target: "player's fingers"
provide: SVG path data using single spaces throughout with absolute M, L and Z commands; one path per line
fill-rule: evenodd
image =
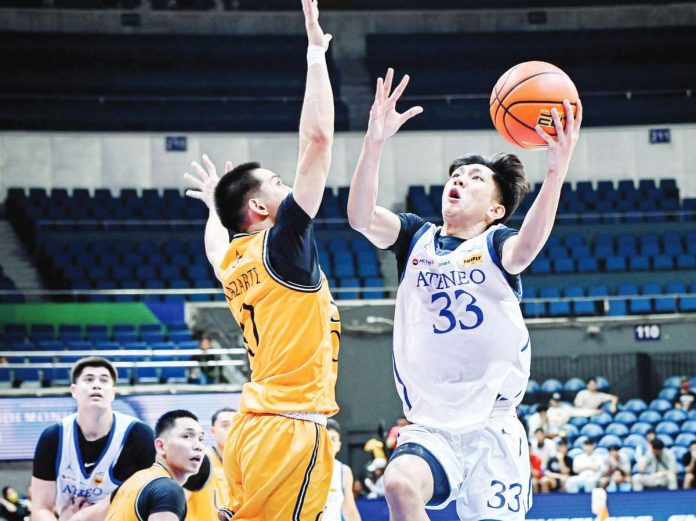
M 185 191 L 185 195 L 192 198 L 201 200 L 203 199 L 203 195 L 201 191 L 193 190 L 189 189 Z
M 410 119 L 423 112 L 423 108 L 420 106 L 415 106 L 404 112 L 401 116 L 401 124 L 403 124 Z
M 579 98 L 576 103 L 575 129 L 576 133 L 576 135 L 579 131 L 580 127 L 582 123 L 583 115 L 582 101 Z
M 379 77 L 377 81 L 376 98 L 376 102 L 377 100 L 380 104 L 383 100 L 383 87 L 384 83 L 382 77 Z
M 547 144 L 551 144 L 553 141 L 553 137 L 544 130 L 540 125 L 535 125 L 535 129 L 537 133 Z
M 209 177 L 208 173 L 206 171 L 200 164 L 195 161 L 194 160 L 191 164 L 191 165 L 194 169 L 200 178 L 204 181 L 208 179 Z
M 569 100 L 565 99 L 563 103 L 566 117 L 565 132 L 569 137 L 572 137 L 575 131 L 575 118 L 573 108 Z
M 233 170 L 233 164 L 232 162 L 228 160 L 225 164 L 225 173 L 228 173 Z
M 217 175 L 216 168 L 214 164 L 205 153 L 202 156 L 202 160 L 205 166 L 207 171 L 212 177 L 216 177 Z
M 554 107 L 551 111 L 552 118 L 554 123 L 554 125 L 556 132 L 556 136 L 559 142 L 563 142 L 564 138 L 564 132 L 563 125 L 561 121 L 560 116 L 557 109 Z
M 192 185 L 197 188 L 201 188 L 203 184 L 201 180 L 187 172 L 184 175 L 184 179 L 185 179 Z
M 388 98 L 392 87 L 394 74 L 394 69 L 390 67 L 387 72 L 385 79 L 384 88 L 384 99 Z
M 405 75 L 402 80 L 399 84 L 395 89 L 390 99 L 391 101 L 392 99 L 396 102 L 400 97 L 402 95 L 410 80 L 410 77 L 407 75 Z

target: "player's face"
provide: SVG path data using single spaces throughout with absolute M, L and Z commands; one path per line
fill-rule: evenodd
M 269 217 L 274 221 L 278 208 L 285 197 L 292 191 L 291 187 L 284 184 L 278 175 L 267 169 L 256 169 L 254 174 L 261 182 L 256 196 L 251 199 L 256 199 L 268 212 Z
M 165 461 L 172 472 L 179 475 L 188 475 L 197 473 L 204 458 L 204 433 L 199 423 L 191 418 L 177 418 L 174 426 L 162 434 L 156 443 L 157 452 Z
M 215 441 L 217 448 L 223 448 L 224 446 L 230 430 L 232 426 L 233 419 L 236 413 L 232 412 L 220 412 L 217 417 L 214 425 L 211 426 L 211 430 L 214 436 Z
M 328 434 L 330 439 L 332 443 L 332 450 L 334 457 L 337 455 L 341 448 L 340 434 L 334 430 L 328 430 Z
M 94 407 L 103 409 L 110 408 L 112 403 L 115 398 L 115 389 L 113 379 L 107 368 L 101 367 L 85 367 L 76 382 L 70 387 L 73 398 L 76 400 L 78 409 L 86 407 Z
M 498 199 L 498 190 L 493 177 L 493 172 L 486 166 L 477 164 L 465 165 L 454 171 L 445 186 L 442 197 L 442 208 L 443 218 L 446 223 L 464 223 L 477 222 L 485 219 L 487 215 L 494 220 L 503 216 L 501 215 L 495 216 L 489 212 L 495 210 L 499 212 L 502 207 Z

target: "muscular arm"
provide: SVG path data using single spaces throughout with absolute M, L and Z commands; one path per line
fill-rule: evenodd
M 299 206 L 312 218 L 317 215 L 322 199 L 331 161 L 331 149 L 334 131 L 334 101 L 327 66 L 323 59 L 315 63 L 310 63 L 308 67 L 304 100 L 300 119 L 299 138 L 299 159 L 294 184 L 294 197 Z M 302 0 L 309 46 L 319 51 L 320 47 L 327 51 L 331 36 L 323 33 L 318 21 L 318 11 L 316 0 Z
M 30 487 L 32 499 L 32 506 L 31 521 L 55 521 L 57 518 L 54 513 L 54 509 L 56 497 L 56 481 L 46 481 L 32 476 Z
M 395 105 L 407 86 L 410 77 L 406 76 L 390 95 L 394 72 L 389 68 L 384 80 L 378 79 L 374 102 L 370 112 L 368 127 L 363 146 L 350 186 L 347 213 L 351 227 L 360 232 L 376 246 L 383 249 L 388 248 L 396 242 L 400 229 L 400 221 L 397 215 L 386 209 L 376 205 L 378 189 L 379 168 L 385 142 L 389 137 L 393 136 L 406 121 L 422 112 L 422 107 L 413 107 L 401 115 L 395 110 Z
M 349 466 L 343 465 L 343 485 L 344 499 L 342 505 L 342 512 L 343 516 L 346 521 L 361 521 L 361 517 L 356 505 L 352 489 L 353 481 L 353 474 Z
M 537 126 L 537 131 L 548 144 L 548 170 L 540 192 L 527 214 L 517 236 L 510 239 L 505 244 L 501 261 L 506 271 L 511 274 L 518 274 L 528 267 L 544 246 L 552 230 L 563 183 L 567 173 L 571 157 L 577 141 L 582 118 L 582 108 L 579 100 L 577 106 L 577 120 L 573 115 L 570 104 L 565 104 L 566 125 L 564 130 L 557 111 L 553 109 L 552 113 L 558 138 L 552 137 Z

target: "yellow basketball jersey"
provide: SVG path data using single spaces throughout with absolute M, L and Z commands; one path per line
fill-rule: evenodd
M 340 319 L 323 272 L 319 284 L 314 287 L 302 286 L 282 280 L 272 269 L 268 261 L 268 229 L 254 234 L 237 235 L 232 241 L 220 268 L 227 303 L 243 334 L 252 372 L 250 382 L 244 385 L 239 411 L 257 413 L 312 412 L 333 415 L 338 411 L 334 391 L 336 379 L 340 332 Z
M 199 491 L 191 493 L 187 503 L 187 514 L 186 521 L 218 521 L 218 509 L 227 506 L 230 498 L 230 490 L 225 476 L 221 458 L 217 451 L 212 448 L 208 448 L 207 450 L 211 463 L 211 474 L 210 478 L 204 487 Z
M 166 469 L 156 464 L 148 468 L 138 471 L 125 481 L 116 492 L 106 514 L 105 521 L 140 521 L 140 518 L 136 512 L 136 504 L 138 496 L 142 489 L 148 484 L 158 478 L 172 478 Z

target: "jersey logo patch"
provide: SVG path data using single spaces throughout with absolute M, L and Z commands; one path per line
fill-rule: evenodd
M 432 266 L 435 264 L 433 260 L 429 259 L 425 259 L 413 258 L 410 263 L 414 266 Z
M 483 254 L 480 252 L 476 252 L 472 254 L 464 257 L 460 261 L 460 266 L 464 267 L 470 265 L 481 264 L 483 261 Z

